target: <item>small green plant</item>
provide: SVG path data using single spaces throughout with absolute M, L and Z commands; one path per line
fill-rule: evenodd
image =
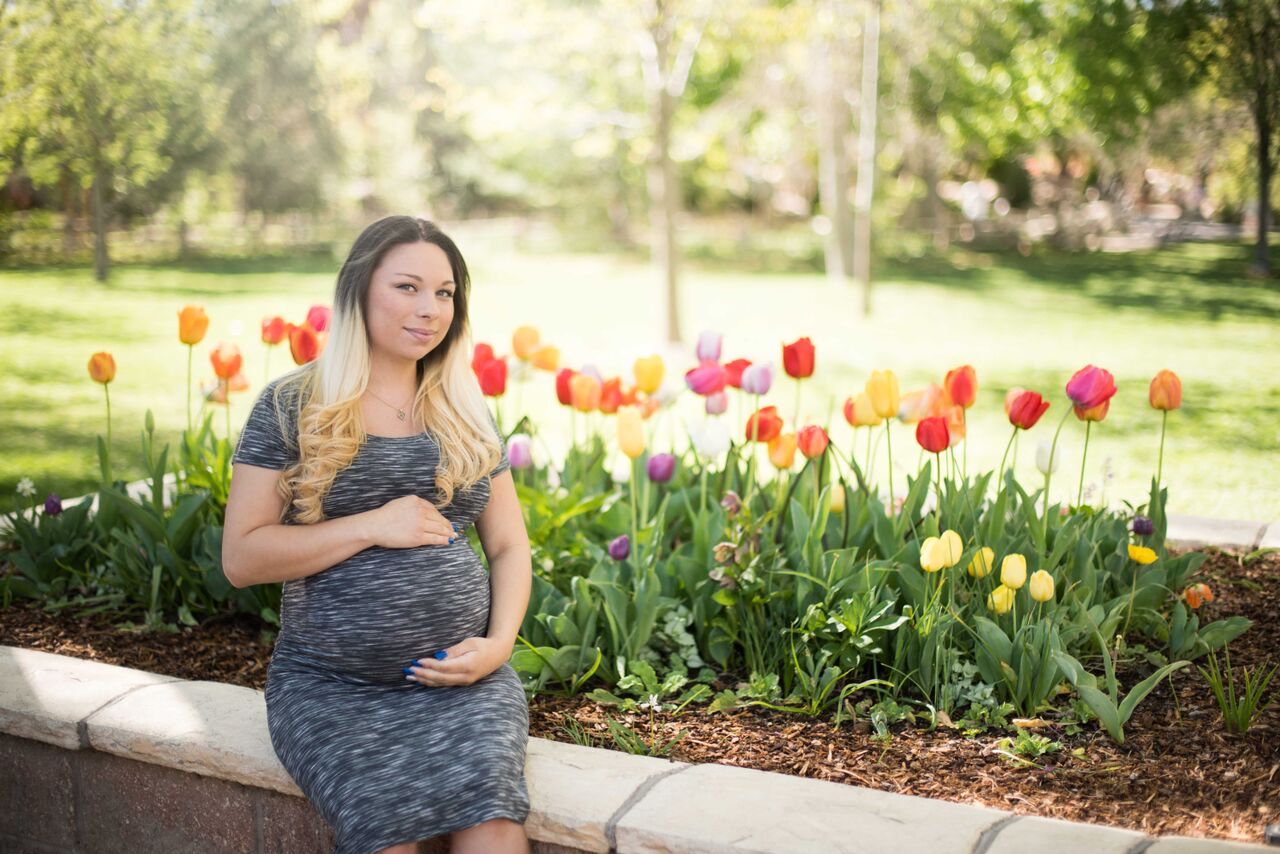
M 688 729 L 681 729 L 676 735 L 664 742 L 660 741 L 657 733 L 656 714 L 663 709 L 656 695 L 652 695 L 638 706 L 640 710 L 649 710 L 649 733 L 647 738 L 626 723 L 606 715 L 610 734 L 620 749 L 631 754 L 653 756 L 666 756 L 676 743 L 688 734 Z
M 565 732 L 573 743 L 583 746 L 594 747 L 599 747 L 602 739 L 589 732 L 583 724 L 570 714 L 563 714 L 560 730 Z
M 1260 665 L 1253 668 L 1241 668 L 1242 690 L 1238 694 L 1234 673 L 1229 660 L 1229 650 L 1225 650 L 1226 661 L 1225 680 L 1223 671 L 1219 667 L 1216 653 L 1211 654 L 1207 667 L 1196 667 L 1208 683 L 1216 699 L 1222 713 L 1224 724 L 1229 733 L 1244 735 L 1266 708 L 1274 701 L 1274 697 L 1265 703 L 1260 701 L 1277 669 L 1277 665 Z
M 1014 736 L 1001 738 L 995 744 L 994 752 L 1000 754 L 1015 765 L 1041 767 L 1034 760 L 1044 755 L 1058 752 L 1062 747 L 1062 743 L 1020 728 Z
M 1006 702 L 997 704 L 993 702 L 987 703 L 971 702 L 967 710 L 961 718 L 953 722 L 966 737 L 973 737 L 989 729 L 1007 730 L 1010 726 L 1009 717 L 1016 713 L 1016 708 L 1012 703 Z

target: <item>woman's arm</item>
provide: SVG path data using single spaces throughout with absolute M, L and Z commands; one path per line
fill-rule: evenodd
M 531 590 L 531 551 L 527 533 L 511 473 L 507 470 L 491 478 L 491 495 L 489 503 L 475 523 L 491 572 L 492 603 L 487 637 L 501 642 L 508 657 L 527 609 Z
M 367 512 L 340 517 L 309 525 L 285 525 L 278 522 L 285 505 L 275 488 L 281 472 L 259 466 L 235 463 L 226 508 L 222 547 L 222 567 L 228 581 L 238 588 L 305 577 L 329 568 L 374 544 Z

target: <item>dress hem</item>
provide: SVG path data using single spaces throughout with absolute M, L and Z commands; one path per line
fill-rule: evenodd
M 354 854 L 374 854 L 392 846 L 419 842 L 446 836 L 454 832 L 476 826 L 484 822 L 498 818 L 506 818 L 516 822 L 523 827 L 527 822 L 527 812 L 525 819 L 516 818 L 516 813 L 506 807 L 502 807 L 481 814 L 481 818 L 475 819 L 469 818 L 461 822 L 446 825 L 444 829 L 433 832 L 424 831 L 424 835 L 416 835 L 408 839 L 402 839 L 401 834 L 384 841 L 379 841 L 373 846 L 360 849 Z

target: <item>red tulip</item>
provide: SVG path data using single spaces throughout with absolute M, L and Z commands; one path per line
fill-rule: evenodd
M 724 390 L 727 380 L 727 371 L 725 366 L 713 361 L 704 361 L 697 367 L 686 372 L 685 377 L 688 387 L 697 394 L 707 396 Z
M 505 359 L 494 358 L 483 364 L 477 374 L 483 395 L 494 397 L 502 396 L 505 392 L 507 375 L 507 365 Z
M 236 345 L 224 342 L 219 344 L 210 354 L 210 359 L 216 376 L 221 379 L 228 380 L 235 376 L 240 370 L 243 361 L 241 353 Z
M 947 416 L 932 416 L 923 419 L 917 423 L 916 438 L 923 449 L 932 453 L 940 453 L 950 447 L 950 435 Z
M 746 438 L 750 441 L 769 442 L 781 433 L 784 421 L 777 414 L 776 406 L 771 405 L 762 408 L 748 418 L 746 429 Z
M 964 365 L 947 372 L 943 385 L 953 404 L 958 405 L 966 409 L 972 406 L 976 397 L 977 382 L 975 369 L 970 365 Z
M 555 381 L 557 397 L 560 404 L 567 406 L 572 405 L 573 401 L 571 389 L 571 381 L 576 372 L 570 368 L 562 368 L 557 372 Z
M 321 352 L 321 342 L 318 334 L 308 323 L 298 325 L 288 324 L 288 332 L 291 354 L 296 364 L 301 365 L 314 361 Z
M 492 346 L 486 343 L 477 343 L 474 348 L 471 365 L 474 372 L 479 375 L 481 366 L 496 357 Z
M 844 416 L 847 422 L 852 426 L 856 428 L 858 425 L 855 418 L 855 402 L 853 397 L 847 397 L 843 405 L 842 410 Z
M 287 323 L 280 315 L 268 318 L 264 317 L 261 323 L 261 340 L 266 344 L 274 346 L 282 342 L 287 337 Z
M 750 359 L 739 358 L 728 363 L 724 366 L 726 371 L 726 384 L 735 388 L 741 389 L 742 385 L 742 375 L 745 369 L 751 365 Z
M 307 315 L 306 322 L 317 332 L 325 332 L 328 328 L 331 317 L 331 309 L 323 305 L 313 305 L 309 310 Z
M 1010 423 L 1017 428 L 1027 430 L 1031 429 L 1050 406 L 1049 402 L 1043 400 L 1041 395 L 1032 391 L 1023 391 L 1012 402 L 1009 407 L 1008 416 Z
M 815 425 L 809 425 L 799 430 L 797 436 L 797 445 L 802 454 L 809 459 L 816 458 L 824 452 L 829 443 L 829 438 L 826 432 L 822 427 Z
M 1066 393 L 1076 407 L 1081 410 L 1092 410 L 1109 400 L 1117 392 L 1113 375 L 1108 371 L 1090 364 L 1076 372 L 1066 385 Z
M 790 376 L 797 379 L 807 378 L 813 374 L 815 363 L 815 348 L 808 337 L 802 337 L 791 344 L 783 346 L 783 362 L 785 372 Z

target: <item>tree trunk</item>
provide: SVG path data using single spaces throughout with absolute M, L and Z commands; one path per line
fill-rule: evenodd
M 1269 112 L 1268 93 L 1264 85 L 1257 92 L 1254 114 L 1258 138 L 1257 142 L 1259 185 L 1257 228 L 1257 240 L 1255 248 L 1254 260 L 1249 269 L 1251 274 L 1261 277 L 1269 277 L 1272 273 L 1269 254 L 1268 233 L 1271 218 L 1270 197 L 1270 187 L 1274 162 L 1271 147 L 1271 137 L 1272 131 Z
M 677 253 L 674 224 L 677 208 L 677 191 L 674 165 L 670 156 L 671 123 L 673 110 L 673 99 L 665 87 L 661 87 L 654 94 L 655 147 L 648 170 L 648 181 L 653 265 L 663 278 L 665 300 L 665 333 L 667 341 L 678 345 L 681 341 L 678 298 Z
M 817 30 L 814 46 L 816 73 L 814 96 L 818 127 L 819 189 L 820 206 L 830 221 L 825 244 L 825 269 L 830 282 L 845 282 L 853 277 L 853 226 L 847 196 L 850 178 L 845 149 L 845 135 L 849 122 L 841 91 L 844 76 L 837 71 L 835 58 L 840 48 L 830 28 L 839 17 L 832 1 L 828 0 L 824 7 L 827 14 L 814 25 Z
M 94 254 L 94 274 L 97 281 L 103 282 L 107 280 L 109 263 L 107 239 L 108 212 L 106 198 L 107 193 L 104 185 L 108 179 L 107 173 L 99 169 L 92 186 L 92 201 L 95 243 Z
M 854 258 L 856 277 L 863 287 L 863 314 L 868 317 L 871 312 L 871 214 L 875 165 L 877 109 L 878 105 L 878 64 L 880 17 L 880 0 L 868 0 L 864 36 L 859 132 L 859 159 L 855 197 L 855 233 Z

